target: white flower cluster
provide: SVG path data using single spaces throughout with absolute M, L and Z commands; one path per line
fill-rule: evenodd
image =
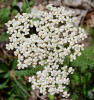
M 67 10 L 63 7 L 58 7 L 60 8 L 53 7 L 51 4 L 47 6 L 47 10 L 45 11 L 40 11 L 40 13 L 39 18 L 36 18 L 36 17 L 33 13 L 29 14 L 23 13 L 22 15 L 18 14 L 12 21 L 10 21 L 6 24 L 8 28 L 8 29 L 7 33 L 10 34 L 10 38 L 9 36 L 10 43 L 6 45 L 6 48 L 9 50 L 14 50 L 14 54 L 18 57 L 18 69 L 23 69 L 29 67 L 29 66 L 36 67 L 36 65 L 40 65 L 42 66 L 47 65 L 48 67 L 43 70 L 45 71 L 41 72 L 39 71 L 36 76 L 35 75 L 32 79 L 31 77 L 33 84 L 33 88 L 37 87 L 40 88 L 41 93 L 46 93 L 45 89 L 48 90 L 49 93 L 57 93 L 61 91 L 63 91 L 64 86 L 61 85 L 63 84 L 67 84 L 69 83 L 69 79 L 67 78 L 68 74 L 71 73 L 72 70 L 69 72 L 65 71 L 67 70 L 60 70 L 59 68 L 55 69 L 55 67 L 52 67 L 56 65 L 56 67 L 63 64 L 65 57 L 68 56 L 70 57 L 70 61 L 72 61 L 76 59 L 76 56 L 80 56 L 81 54 L 81 50 L 85 49 L 83 47 L 84 45 L 80 43 L 83 40 L 87 37 L 84 30 L 80 27 L 76 27 L 75 22 L 76 20 L 77 22 L 77 18 L 72 16 L 73 14 L 74 13 L 70 10 Z M 38 77 L 38 81 L 34 78 L 37 77 Z M 68 95 L 66 94 L 68 93 L 64 92 L 65 95 Z M 51 71 L 49 75 L 49 70 Z M 49 80 L 47 83 L 45 82 L 48 80 Z M 57 87 L 59 88 L 54 88 Z M 51 77 L 50 75 L 51 73 Z
M 42 71 L 37 72 L 36 75 L 37 76 L 29 77 L 29 82 L 32 82 L 32 89 L 40 88 L 38 89 L 40 89 L 40 93 L 42 93 L 44 95 L 48 93 L 52 95 L 58 93 L 56 94 L 62 93 L 62 96 L 67 98 L 69 95 L 65 89 L 66 87 L 66 85 L 68 85 L 70 81 L 68 77 L 69 74 L 73 74 L 74 70 L 72 67 L 68 68 L 67 66 L 62 66 L 64 67 L 59 68 L 59 65 L 55 65 L 51 66 L 46 66 L 44 70 Z
M 32 67 L 35 67 L 37 64 L 42 65 L 46 64 L 53 65 L 54 63 L 58 63 L 63 64 L 63 63 L 65 56 L 69 55 L 70 56 L 70 60 L 72 61 L 77 58 L 75 57 L 81 55 L 80 50 L 83 50 L 83 45 L 79 44 L 78 43 L 82 40 L 87 37 L 87 36 L 82 28 L 77 28 L 74 24 L 77 19 L 78 18 L 72 17 L 72 12 L 71 10 L 67 11 L 64 7 L 57 8 L 50 5 L 46 7 L 48 7 L 49 8 L 49 12 L 43 11 L 40 12 L 40 20 L 34 21 L 35 16 L 32 15 L 34 14 L 28 14 L 24 13 L 23 15 L 19 15 L 19 13 L 11 22 L 10 20 L 7 24 L 8 28 L 7 34 L 8 32 L 11 36 L 9 37 L 10 41 L 10 43 L 6 45 L 7 49 L 10 50 L 15 50 L 14 54 L 16 55 L 14 56 L 18 56 L 18 69 L 25 69 L 23 68 L 30 66 L 28 65 L 32 65 Z M 35 26 L 36 33 L 30 31 L 32 31 Z

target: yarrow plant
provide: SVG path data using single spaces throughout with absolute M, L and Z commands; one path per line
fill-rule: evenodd
M 63 7 L 57 7 L 59 8 L 54 7 L 50 4 L 51 5 L 48 5 L 46 10 L 45 11 L 41 11 L 39 12 L 39 16 L 34 15 L 36 14 L 30 13 L 31 14 L 23 13 L 22 15 L 18 14 L 12 21 L 10 21 L 6 24 L 8 28 L 8 29 L 7 33 L 11 36 L 9 37 L 10 43 L 6 45 L 6 48 L 9 50 L 14 50 L 14 55 L 17 56 L 18 60 L 18 66 L 17 64 L 18 69 L 23 69 L 31 66 L 35 68 L 38 65 L 42 66 L 46 65 L 46 66 L 43 71 L 41 71 L 37 72 L 35 76 L 31 77 L 29 77 L 29 82 L 33 83 L 32 84 L 32 89 L 38 88 L 40 89 L 40 93 L 44 94 L 44 95 L 48 93 L 53 94 L 61 92 L 63 97 L 68 97 L 69 95 L 65 89 L 66 85 L 70 84 L 69 83 L 69 79 L 68 76 L 73 73 L 74 69 L 71 67 L 64 66 L 64 64 L 63 63 L 66 56 L 69 56 L 71 62 L 76 59 L 76 57 L 81 55 L 81 50 L 84 50 L 84 45 L 80 42 L 85 39 L 87 36 L 85 33 L 84 29 L 75 25 L 75 21 L 77 21 L 77 18 L 72 16 L 74 12 Z

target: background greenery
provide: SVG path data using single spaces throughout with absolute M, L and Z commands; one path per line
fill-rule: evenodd
M 6 30 L 5 23 L 9 20 L 13 18 L 17 13 L 21 13 L 25 12 L 28 13 L 30 12 L 30 8 L 34 5 L 34 1 L 33 0 L 29 0 L 28 2 L 25 0 L 22 1 L 22 6 L 20 9 L 17 5 L 18 0 L 10 0 L 10 2 L 6 0 L 2 0 L 0 5 L 2 4 L 6 5 L 6 3 L 8 4 L 7 6 L 0 9 L 0 100 L 3 98 L 3 100 L 27 100 L 28 97 L 30 97 L 30 84 L 26 82 L 28 81 L 27 76 L 35 74 L 38 70 L 42 70 L 44 69 L 40 66 L 39 68 L 39 66 L 35 69 L 29 70 L 31 69 L 20 70 L 22 71 L 17 70 L 16 66 L 17 64 L 17 59 L 14 57 L 12 52 L 10 52 L 6 51 L 5 46 L 5 45 L 8 41 L 8 35 L 6 34 Z M 85 51 L 83 51 L 81 56 L 76 59 L 73 63 L 70 63 L 68 58 L 67 57 L 64 63 L 75 68 L 75 72 L 74 74 L 70 76 L 71 80 L 70 85 L 68 88 L 71 93 L 71 96 L 72 100 L 94 100 L 94 63 L 94 29 L 92 28 L 90 28 L 85 25 L 82 26 L 88 31 L 88 32 L 91 39 L 89 46 L 85 48 Z M 54 98 L 54 96 L 48 95 L 49 100 L 53 100 Z

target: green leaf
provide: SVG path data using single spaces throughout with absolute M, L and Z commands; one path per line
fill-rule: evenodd
M 82 73 L 86 72 L 87 68 L 88 68 L 86 63 L 84 62 L 83 61 L 82 65 L 81 69 L 80 69 Z
M 30 0 L 29 4 L 31 8 L 34 4 L 34 1 Z
M 88 27 L 88 31 L 92 36 L 94 39 L 94 28 L 92 28 Z
M 27 10 L 28 6 L 26 2 L 23 2 L 22 6 L 22 10 L 23 12 L 27 12 Z
M 8 71 L 4 76 L 4 78 L 9 78 L 10 77 L 10 73 Z
M 85 97 L 87 94 L 86 84 L 84 84 L 82 90 L 84 91 L 82 91 Z
M 85 76 L 81 76 L 80 78 L 81 82 L 81 84 L 86 84 L 86 80 Z
M 0 11 L 0 24 L 2 24 L 6 23 L 9 19 L 10 12 L 10 8 L 2 8 Z
M 0 84 L 0 89 L 3 89 L 8 87 L 7 84 L 9 80 L 8 78 L 3 84 Z
M 87 80 L 85 81 L 90 82 L 91 78 L 91 73 L 89 72 L 86 73 L 86 78 Z
M 12 13 L 11 11 L 12 16 L 16 16 L 18 12 L 16 9 L 13 9 Z
M 73 99 L 71 100 L 77 100 L 78 99 L 78 95 L 75 93 L 74 93 L 71 98 Z
M 27 89 L 25 85 L 19 80 L 14 79 L 14 81 L 12 83 L 12 92 L 14 92 L 17 98 L 18 97 L 22 99 L 20 100 L 26 100 L 27 96 L 30 96 L 28 92 L 27 93 Z
M 17 59 L 15 59 L 17 58 L 13 59 L 12 64 L 12 69 L 17 69 Z
M 65 90 L 63 91 L 69 91 L 69 88 L 67 87 L 63 89 Z
M 54 95 L 50 95 L 50 93 L 48 96 L 49 100 L 54 100 Z
M 94 85 L 91 90 L 93 93 L 94 91 Z
M 0 36 L 0 41 L 8 41 L 8 36 L 6 32 L 2 32 Z
M 24 70 L 20 70 L 19 72 L 19 70 L 15 70 L 16 75 L 19 76 L 31 76 L 36 74 L 36 72 L 41 71 L 43 70 L 45 66 L 44 67 L 42 66 L 38 66 L 35 68 L 29 68 Z
M 78 75 L 74 74 L 73 77 L 73 81 L 74 79 L 75 84 L 79 84 L 79 80 L 80 80 Z
M 0 70 L 6 72 L 8 71 L 8 65 L 3 62 L 0 62 Z
M 26 11 L 26 13 L 29 13 L 30 12 L 30 8 L 27 8 Z
M 13 0 L 11 5 L 14 7 L 15 6 L 16 6 L 18 0 Z
M 39 21 L 40 20 L 37 16 L 36 18 L 31 19 L 34 21 Z
M 70 60 L 69 56 L 66 56 L 64 60 L 64 65 L 69 65 Z

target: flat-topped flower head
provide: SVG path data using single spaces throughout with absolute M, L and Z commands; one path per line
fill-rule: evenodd
M 44 64 L 52 65 L 55 63 L 59 64 L 63 64 L 63 62 L 66 56 L 70 56 L 70 61 L 72 61 L 76 59 L 76 56 L 80 56 L 81 54 L 81 52 L 79 51 L 83 50 L 83 45 L 78 43 L 83 40 L 88 36 L 85 33 L 84 29 L 75 26 L 75 21 L 78 19 L 75 17 L 73 17 L 73 13 L 71 10 L 67 10 L 63 7 L 57 7 L 59 8 L 53 7 L 50 3 L 47 7 L 47 11 L 40 11 L 40 15 L 39 18 L 36 18 L 33 13 L 29 14 L 23 13 L 22 15 L 18 14 L 12 21 L 10 21 L 6 24 L 8 28 L 8 29 L 7 33 L 10 34 L 9 41 L 10 39 L 10 43 L 6 45 L 7 49 L 10 50 L 14 50 L 14 54 L 18 57 L 18 69 L 22 69 L 29 66 L 36 67 L 36 65 L 46 65 Z M 22 64 L 22 66 L 19 65 Z M 23 59 L 20 58 L 22 57 Z M 28 62 L 30 63 L 27 63 Z
M 70 74 L 73 74 L 74 70 L 72 67 L 68 68 L 67 66 L 62 66 L 64 67 L 58 68 L 57 69 L 54 67 L 58 65 L 53 65 L 53 67 L 49 66 L 46 66 L 43 71 L 38 71 L 35 76 L 29 77 L 29 82 L 33 83 L 32 84 L 32 89 L 40 88 L 39 89 L 41 94 L 42 93 L 43 95 L 50 94 L 52 95 L 62 93 L 62 96 L 67 98 L 69 95 L 69 94 L 65 89 L 67 85 L 69 85 L 70 82 L 69 77 Z M 65 94 L 66 92 L 66 96 Z
M 5 45 L 8 50 L 14 50 L 14 55 L 17 56 L 18 60 L 18 64 L 17 65 L 18 69 L 22 69 L 30 67 L 34 67 L 34 68 L 38 65 L 42 66 L 47 65 L 44 69 L 45 70 L 37 72 L 35 76 L 31 77 L 29 77 L 29 82 L 33 83 L 32 84 L 32 89 L 39 88 L 41 93 L 45 95 L 45 94 L 49 93 L 52 94 L 59 93 L 61 92 L 63 97 L 68 97 L 69 95 L 66 90 L 65 92 L 66 85 L 70 84 L 69 83 L 69 74 L 73 74 L 74 69 L 73 71 L 72 67 L 68 68 L 63 64 L 64 61 L 66 56 L 69 56 L 71 62 L 76 59 L 76 57 L 81 55 L 81 51 L 84 50 L 84 45 L 80 42 L 86 38 L 87 38 L 87 36 L 85 32 L 81 27 L 77 27 L 75 24 L 75 23 L 78 19 L 75 17 L 73 15 L 74 12 L 63 7 L 54 7 L 50 4 L 51 5 L 48 5 L 45 11 L 40 11 L 37 17 L 36 16 L 35 14 L 31 13 L 30 14 L 24 13 L 22 15 L 18 14 L 12 21 L 10 21 L 6 24 L 8 28 L 8 29 L 7 33 L 10 35 L 9 40 L 10 40 L 9 44 Z

